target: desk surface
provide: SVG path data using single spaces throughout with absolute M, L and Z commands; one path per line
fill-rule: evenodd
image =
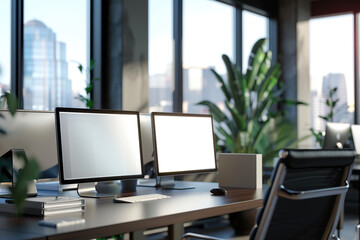
M 137 187 L 137 194 L 161 193 L 172 196 L 172 198 L 131 204 L 132 203 L 113 203 L 112 199 L 94 199 L 86 198 L 86 209 L 84 213 L 65 216 L 79 216 L 85 218 L 86 224 L 72 226 L 57 229 L 38 225 L 38 221 L 43 217 L 26 216 L 22 217 L 18 217 L 12 214 L 0 213 L 0 233 L 8 234 L 9 239 L 41 239 L 47 237 L 47 239 L 85 239 L 115 235 L 122 233 L 138 231 L 152 228 L 171 225 L 195 220 L 210 217 L 256 208 L 262 206 L 262 189 L 244 189 L 228 190 L 227 196 L 212 196 L 209 191 L 210 189 L 218 186 L 218 183 L 190 182 L 196 189 L 180 190 L 167 190 L 144 187 Z M 76 192 L 73 191 L 60 193 L 66 195 L 76 196 Z

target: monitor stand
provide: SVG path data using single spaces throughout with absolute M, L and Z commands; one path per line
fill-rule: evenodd
M 183 183 L 180 181 L 175 182 L 174 177 L 175 176 L 164 176 L 160 177 L 156 177 L 156 186 L 165 189 L 183 190 L 188 189 L 192 189 L 196 187 L 186 184 L 188 183 Z
M 116 196 L 116 194 L 108 193 L 104 193 L 98 192 L 95 182 L 90 182 L 92 183 L 79 183 L 78 186 L 77 191 L 78 195 L 82 197 L 95 198 L 112 198 Z
M 135 179 L 124 179 L 126 180 L 116 181 L 110 181 L 98 182 L 97 184 L 93 182 L 89 183 L 79 183 L 78 186 L 77 191 L 79 196 L 83 197 L 98 198 L 113 198 L 122 193 L 127 193 L 136 192 L 136 186 L 137 180 Z

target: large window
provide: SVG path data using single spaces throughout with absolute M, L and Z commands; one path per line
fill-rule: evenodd
M 149 75 L 149 111 L 162 111 L 171 112 L 173 108 L 173 97 L 172 93 L 173 89 L 173 45 L 172 8 L 172 0 L 150 0 L 149 3 Z
M 10 91 L 10 71 L 11 47 L 10 43 L 11 35 L 11 20 L 10 16 L 11 4 L 11 0 L 2 0 L 0 3 L 0 20 L 1 26 L 0 49 L 0 96 L 2 91 Z
M 210 100 L 220 106 L 220 108 L 224 108 L 223 103 L 224 98 L 219 85 L 216 79 L 210 70 L 212 68 L 216 70 L 220 75 L 226 75 L 226 69 L 222 60 L 222 54 L 227 54 L 232 59 L 234 59 L 234 14 L 235 8 L 215 1 L 205 0 L 183 0 L 183 7 L 183 112 L 200 113 L 207 112 L 207 108 L 195 105 L 202 100 Z
M 86 87 L 87 71 L 88 48 L 87 44 L 88 28 L 87 14 L 89 1 L 85 0 L 58 0 L 54 1 L 42 0 L 24 0 L 24 82 L 23 95 L 24 109 L 50 110 L 57 106 L 78 107 L 82 107 L 85 105 L 76 98 L 79 94 L 84 94 L 84 88 Z M 82 75 L 78 68 L 79 63 L 85 68 Z
M 245 72 L 248 66 L 248 59 L 251 52 L 251 50 L 254 44 L 258 39 L 263 38 L 268 38 L 269 34 L 268 28 L 269 24 L 269 20 L 267 17 L 263 16 L 244 10 L 242 13 L 243 44 L 242 49 L 243 49 L 242 53 L 242 57 L 243 65 L 242 63 L 243 72 Z
M 312 19 L 310 22 L 310 74 L 311 96 L 311 108 L 312 128 L 317 131 L 325 131 L 326 121 L 319 116 L 329 116 L 331 108 L 327 102 L 337 101 L 333 110 L 333 117 L 328 121 L 354 123 L 354 45 L 353 41 L 354 37 L 354 19 L 352 14 L 336 16 Z M 331 98 L 330 93 L 333 90 L 334 93 Z

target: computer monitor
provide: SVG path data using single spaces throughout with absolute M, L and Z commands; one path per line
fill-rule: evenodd
M 355 125 L 351 125 L 351 129 L 353 141 L 354 147 L 355 150 L 357 155 L 360 155 L 360 125 L 357 125 L 353 124 Z
M 153 141 L 152 130 L 151 115 L 148 113 L 140 113 L 141 138 L 142 146 L 142 151 L 144 167 L 144 176 L 145 178 L 149 178 L 154 177 L 154 160 Z
M 326 132 L 323 143 L 323 147 L 321 148 L 327 149 L 336 148 L 343 149 L 341 148 L 346 148 L 347 144 L 348 139 L 349 141 L 350 131 L 350 124 L 346 123 L 327 122 L 326 125 Z
M 212 115 L 175 113 L 168 113 L 152 112 L 152 119 L 156 172 L 158 177 L 157 185 L 167 188 L 182 188 L 188 186 L 176 186 L 174 183 L 174 176 L 187 174 L 217 171 Z
M 5 117 L 0 119 L 0 127 L 6 130 L 7 134 L 0 136 L 0 156 L 2 156 L 10 150 L 15 149 L 23 149 L 28 158 L 35 158 L 39 165 L 40 171 L 39 179 L 43 180 L 58 179 L 58 165 L 57 152 L 55 128 L 54 112 L 50 111 L 36 111 L 18 110 L 13 118 L 8 110 L 0 110 L 0 114 Z
M 78 195 L 85 197 L 110 197 L 115 195 L 120 192 L 115 192 L 110 194 L 101 192 L 101 189 L 95 187 L 95 182 L 100 182 L 116 180 L 134 179 L 143 177 L 143 173 L 139 116 L 138 112 L 107 110 L 99 110 L 68 108 L 55 108 L 55 115 L 60 176 L 60 183 L 78 183 Z

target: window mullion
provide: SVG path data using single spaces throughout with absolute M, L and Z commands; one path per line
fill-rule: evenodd
M 23 0 L 12 0 L 11 3 L 11 63 L 11 91 L 18 99 L 19 104 L 19 108 L 23 108 L 23 96 L 22 92 L 23 80 L 23 5 Z

